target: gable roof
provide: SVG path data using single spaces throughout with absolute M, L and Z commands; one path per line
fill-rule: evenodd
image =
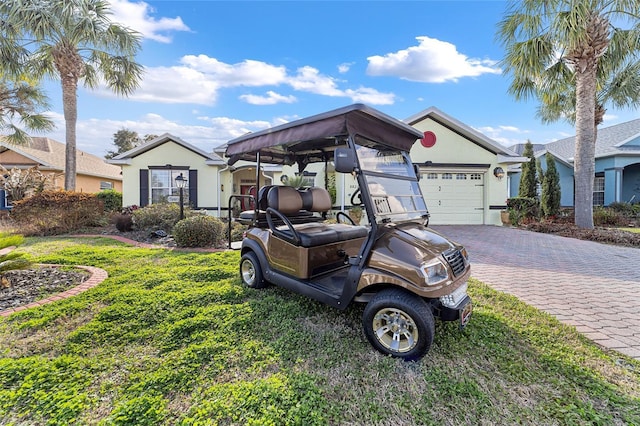
M 640 139 L 640 119 L 636 119 L 627 122 L 603 128 L 597 129 L 597 137 L 595 151 L 595 158 L 607 157 L 618 155 L 640 155 L 640 146 L 630 143 Z M 551 150 L 560 156 L 573 162 L 575 154 L 575 136 L 570 137 L 546 144 L 545 148 Z
M 193 145 L 188 143 L 180 138 L 167 133 L 165 133 L 152 140 L 121 154 L 107 161 L 112 164 L 130 164 L 132 158 L 133 158 L 151 150 L 167 142 L 173 142 L 205 158 L 205 164 L 210 165 L 225 165 L 226 163 L 221 157 L 214 153 L 209 154 Z
M 65 168 L 66 145 L 62 143 L 46 137 L 31 137 L 28 145 L 19 145 L 11 144 L 0 138 L 0 152 L 12 151 L 35 162 L 42 170 L 51 170 L 64 172 Z M 122 180 L 121 171 L 120 167 L 106 163 L 105 160 L 95 155 L 77 149 L 76 156 L 76 174 L 83 175 L 101 177 L 117 180 Z M 11 163 L 2 164 L 7 168 L 14 167 Z
M 524 161 L 528 161 L 528 159 L 494 141 L 476 130 L 432 106 L 404 120 L 408 125 L 413 125 L 427 118 L 431 119 L 443 126 L 498 156 L 498 162 L 505 163 L 520 163 Z

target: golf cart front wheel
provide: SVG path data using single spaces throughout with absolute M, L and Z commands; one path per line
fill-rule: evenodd
M 374 348 L 383 353 L 409 361 L 417 360 L 424 356 L 429 350 L 433 341 L 435 330 L 433 314 L 429 306 L 420 297 L 399 289 L 388 289 L 380 292 L 366 305 L 363 315 L 363 325 L 365 334 Z

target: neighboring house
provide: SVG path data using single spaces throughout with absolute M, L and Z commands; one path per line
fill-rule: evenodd
M 65 151 L 66 145 L 45 137 L 32 137 L 29 145 L 17 145 L 8 143 L 0 138 L 0 163 L 5 169 L 10 170 L 14 168 L 27 169 L 37 166 L 41 172 L 53 175 L 52 183 L 57 188 L 64 189 Z M 100 157 L 82 151 L 77 149 L 76 161 L 77 165 L 76 186 L 76 192 L 95 193 L 105 189 L 113 189 L 122 192 L 122 177 L 120 167 L 108 164 Z
M 506 171 L 508 167 L 527 160 L 455 119 L 434 108 L 430 108 L 404 121 L 423 132 L 425 137 L 416 143 L 410 153 L 415 163 L 419 164 L 422 174 L 421 184 L 431 216 L 431 224 L 501 224 L 500 211 L 505 209 L 508 190 Z M 166 134 L 107 161 L 121 166 L 124 180 L 123 205 L 144 205 L 166 201 L 177 202 L 179 193 L 174 180 L 181 174 L 189 180 L 184 202 L 195 209 L 209 210 L 215 216 L 227 216 L 230 194 L 255 195 L 258 186 L 281 184 L 299 171 L 293 167 L 262 166 L 258 183 L 255 164 L 239 162 L 229 167 L 224 158 L 225 144 L 208 154 L 172 135 Z M 350 199 L 357 186 L 350 175 L 336 174 L 329 163 L 326 175 L 322 164 L 312 164 L 303 173 L 308 185 L 320 186 L 335 185 L 337 194 L 335 208 L 340 210 L 350 207 Z M 250 200 L 246 197 L 234 201 L 230 206 L 237 210 L 251 209 Z
M 107 161 L 112 164 L 122 166 L 122 174 L 125 184 L 123 190 L 123 206 L 135 205 L 140 206 L 163 202 L 178 202 L 179 190 L 175 180 L 180 175 L 187 180 L 187 186 L 183 190 L 184 203 L 194 209 L 217 210 L 219 205 L 218 201 L 224 188 L 220 187 L 220 172 L 226 168 L 226 162 L 216 154 L 209 154 L 173 135 L 164 134 L 148 142 L 121 154 Z
M 594 205 L 606 206 L 614 202 L 640 202 L 640 118 L 631 121 L 604 128 L 598 129 L 595 154 L 595 169 L 593 201 Z M 570 137 L 543 145 L 534 151 L 535 158 L 539 158 L 543 169 L 546 170 L 545 155 L 547 151 L 554 156 L 560 177 L 561 197 L 561 207 L 574 207 L 574 171 L 575 137 Z M 517 196 L 521 172 L 519 168 L 514 168 L 510 173 L 510 191 L 512 196 Z
M 506 209 L 508 194 L 507 167 L 528 160 L 484 135 L 434 107 L 432 107 L 410 117 L 404 121 L 424 133 L 424 137 L 415 144 L 410 153 L 413 162 L 419 165 L 422 173 L 421 186 L 431 217 L 430 224 L 501 224 L 500 211 Z

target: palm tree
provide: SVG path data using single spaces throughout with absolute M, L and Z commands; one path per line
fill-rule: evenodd
M 65 125 L 66 154 L 65 163 L 65 190 L 74 190 L 76 185 L 76 150 L 77 88 L 80 80 L 87 88 L 96 88 L 103 81 L 109 89 L 120 95 L 129 95 L 137 87 L 142 75 L 142 66 L 133 61 L 140 47 L 140 34 L 110 21 L 109 3 L 103 0 L 49 0 L 45 1 L 3 0 L 0 5 L 0 62 L 5 71 L 17 74 L 27 69 L 29 74 L 38 80 L 46 76 L 61 80 Z
M 604 105 L 609 102 L 616 106 L 633 106 L 637 101 L 636 94 L 628 98 L 629 90 L 622 82 L 633 81 L 637 71 L 636 56 L 640 49 L 640 23 L 637 12 L 640 8 L 640 0 L 530 0 L 510 2 L 505 18 L 499 24 L 498 36 L 507 50 L 501 65 L 513 76 L 509 91 L 517 100 L 535 97 L 543 104 L 537 113 L 544 121 L 565 118 L 576 125 L 576 143 L 574 160 L 575 176 L 575 224 L 582 228 L 593 228 L 593 186 L 595 170 L 595 154 L 596 126 L 600 124 L 606 110 Z
M 49 118 L 42 114 L 36 111 L 48 108 L 47 98 L 39 88 L 24 81 L 0 81 L 0 131 L 5 135 L 4 139 L 10 143 L 20 145 L 28 143 L 29 139 L 28 135 L 22 127 L 30 131 L 38 132 L 43 131 L 48 131 L 54 129 L 54 124 Z M 18 121 L 21 125 L 20 127 L 14 122 Z

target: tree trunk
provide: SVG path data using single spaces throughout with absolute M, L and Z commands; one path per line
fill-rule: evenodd
M 595 112 L 596 76 L 595 67 L 589 66 L 583 71 L 576 70 L 576 139 L 574 161 L 575 197 L 575 224 L 580 228 L 593 229 L 593 192 L 595 169 L 595 129 L 594 122 Z
M 65 122 L 65 140 L 66 144 L 65 159 L 65 190 L 70 191 L 75 191 L 76 187 L 76 172 L 77 168 L 76 159 L 76 135 L 77 113 L 77 78 L 72 76 L 62 76 L 62 84 L 63 106 Z

